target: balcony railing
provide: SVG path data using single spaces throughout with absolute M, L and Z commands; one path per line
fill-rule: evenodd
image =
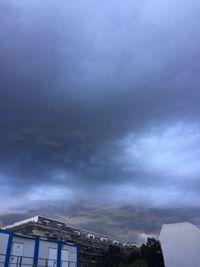
M 9 262 L 9 267 L 57 267 L 57 260 L 44 258 L 38 258 L 38 262 L 36 266 L 34 263 L 34 258 L 32 257 L 22 256 L 10 255 Z M 62 261 L 61 259 L 61 263 L 60 266 L 63 267 L 78 267 L 77 262 L 69 261 Z M 4 264 L 6 259 L 6 255 L 4 254 L 0 254 L 0 267 L 4 267 Z

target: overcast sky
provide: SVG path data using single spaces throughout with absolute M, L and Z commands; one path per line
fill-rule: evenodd
M 162 222 L 189 220 L 196 223 L 200 223 L 200 46 L 200 0 L 125 0 L 111 0 L 107 1 L 93 0 L 28 0 L 1 0 L 0 5 L 0 179 L 1 183 L 0 214 L 3 222 L 39 213 L 65 219 L 70 223 L 93 230 L 118 236 L 123 239 L 134 239 L 139 240 L 147 235 L 158 234 Z M 6 214 L 13 214 L 9 218 Z

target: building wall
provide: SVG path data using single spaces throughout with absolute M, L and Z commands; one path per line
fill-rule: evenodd
M 78 265 L 77 261 L 78 257 L 78 247 L 74 244 L 70 244 L 65 242 L 52 240 L 46 240 L 41 238 L 39 239 L 34 237 L 21 235 L 1 230 L 0 233 L 0 254 L 4 254 L 0 256 L 0 267 L 9 267 L 9 261 L 14 266 L 20 261 L 22 267 L 33 266 L 33 264 L 38 258 L 38 265 L 46 267 L 49 262 L 49 249 L 54 249 L 55 255 L 55 266 L 62 266 L 62 255 L 62 249 L 68 252 L 67 255 L 67 259 L 70 263 L 65 263 L 63 266 L 68 267 L 77 267 Z M 39 249 L 38 254 L 36 257 L 36 244 L 39 244 Z M 17 247 L 20 248 L 18 252 L 16 249 Z M 20 250 L 20 256 L 18 253 Z M 61 256 L 61 262 L 59 256 Z
M 20 234 L 31 235 L 37 237 L 43 238 L 44 237 L 53 240 L 62 240 L 66 242 L 71 242 L 79 244 L 80 248 L 79 253 L 79 261 L 81 267 L 90 266 L 101 267 L 102 263 L 102 256 L 104 251 L 112 244 L 120 246 L 124 249 L 128 249 L 132 247 L 136 247 L 134 243 L 125 243 L 121 241 L 116 240 L 111 237 L 88 231 L 82 229 L 78 229 L 71 226 L 67 223 L 39 215 L 28 219 L 24 221 L 21 221 L 9 226 L 5 226 L 4 229 L 8 229 Z M 70 260 L 74 258 L 74 255 L 69 254 Z
M 2 265 L 5 261 L 5 257 L 7 250 L 8 241 L 9 237 L 9 234 L 4 232 L 0 232 L 0 266 L 2 266 Z
M 179 267 L 177 266 L 186 267 L 200 267 L 200 229 L 197 227 L 189 223 L 178 223 L 174 224 L 163 224 L 159 238 L 160 239 L 163 254 L 165 263 L 165 267 Z
M 63 244 L 62 249 L 69 251 L 69 261 L 74 262 L 76 262 L 77 258 L 77 248 L 73 246 L 65 245 L 64 246 Z
M 14 236 L 13 239 L 11 251 L 11 260 L 9 261 L 12 261 L 12 257 L 15 262 L 16 262 L 16 259 L 15 254 L 13 248 L 14 250 L 14 244 L 23 244 L 23 255 L 24 257 L 22 259 L 22 266 L 27 264 L 31 266 L 33 263 L 34 252 L 35 246 L 35 240 L 33 239 L 20 237 L 18 236 Z
M 40 241 L 39 250 L 39 258 L 43 258 L 47 259 L 48 257 L 48 252 L 49 248 L 53 248 L 56 249 L 58 248 L 58 244 L 54 242 L 42 241 Z
M 69 253 L 69 263 L 70 261 L 69 267 L 76 267 L 77 257 L 77 252 L 78 254 L 77 247 L 67 245 L 63 245 L 62 248 L 64 250 L 68 251 Z

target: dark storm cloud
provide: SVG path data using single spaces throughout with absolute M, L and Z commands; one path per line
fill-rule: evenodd
M 49 206 L 44 206 L 39 209 L 34 210 L 30 210 L 25 213 L 12 213 L 1 215 L 0 220 L 2 225 L 7 225 L 26 218 L 36 215 L 41 214 L 59 219 L 69 224 L 79 228 L 100 233 L 106 235 L 110 235 L 116 238 L 121 239 L 124 241 L 134 241 L 140 243 L 145 241 L 146 236 L 152 236 L 156 237 L 158 236 L 163 223 L 175 223 L 180 221 L 189 221 L 197 225 L 200 223 L 200 211 L 198 207 L 178 208 L 155 208 L 129 205 L 116 208 L 103 208 L 99 209 L 96 205 L 89 203 L 83 201 L 83 202 L 70 203 L 70 205 L 61 205 L 61 204 Z
M 187 1 L 127 1 L 123 3 L 119 1 L 60 1 L 8 1 L 0 2 L 0 172 L 3 194 L 2 198 L 10 198 L 6 207 L 0 206 L 4 212 L 8 209 L 27 209 L 29 205 L 34 207 L 46 203 L 51 199 L 73 201 L 78 197 L 97 203 L 99 208 L 105 203 L 110 206 L 122 203 L 143 203 L 148 202 L 154 205 L 191 205 L 200 203 L 198 184 L 199 180 L 200 131 L 199 118 L 199 97 L 200 45 L 199 18 L 200 4 L 197 0 Z

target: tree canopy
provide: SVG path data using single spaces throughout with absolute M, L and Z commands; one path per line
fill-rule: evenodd
M 144 243 L 140 248 L 132 248 L 127 254 L 127 250 L 123 250 L 119 247 L 115 246 L 110 246 L 108 250 L 104 252 L 103 257 L 103 267 L 164 267 L 164 263 L 162 253 L 161 247 L 159 241 L 153 238 L 148 238 L 148 239 L 145 245 Z

